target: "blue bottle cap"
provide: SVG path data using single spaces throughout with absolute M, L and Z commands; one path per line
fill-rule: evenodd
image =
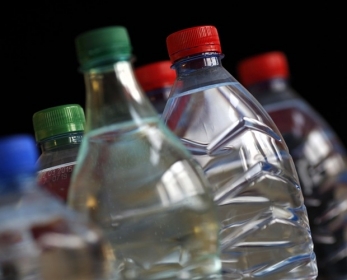
M 6 136 L 0 138 L 0 180 L 6 180 L 22 174 L 28 174 L 37 172 L 37 167 L 36 162 L 38 158 L 38 152 L 35 140 L 33 136 L 25 134 L 18 134 L 14 135 Z

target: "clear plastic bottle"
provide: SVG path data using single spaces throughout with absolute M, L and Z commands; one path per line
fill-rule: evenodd
M 305 203 L 308 213 L 319 271 L 319 279 L 347 279 L 347 254 L 346 250 L 347 244 L 347 210 L 344 206 L 347 202 L 347 178 L 346 149 L 336 133 L 319 112 L 310 105 L 291 85 L 289 66 L 286 54 L 280 51 L 272 51 L 248 57 L 240 61 L 237 66 L 237 71 L 240 82 L 255 96 L 271 116 L 285 139 L 295 163 L 303 191 Z
M 223 57 L 218 32 L 214 26 L 197 26 L 178 31 L 169 35 L 166 40 L 169 55 L 177 74 L 176 82 L 173 86 L 162 117 L 166 124 L 182 141 L 202 167 L 213 188 L 214 200 L 219 210 L 222 265 L 224 275 L 233 275 L 237 279 L 317 279 L 317 267 L 307 215 L 302 193 L 292 158 L 280 133 L 266 111 L 246 89 L 223 67 L 221 61 Z
M 116 267 L 115 278 L 148 280 L 163 279 L 219 279 L 221 264 L 219 256 L 218 235 L 218 221 L 208 183 L 200 167 L 174 134 L 161 122 L 157 113 L 136 80 L 132 64 L 132 48 L 126 27 L 120 26 L 111 26 L 87 31 L 76 38 L 77 55 L 83 72 L 86 90 L 86 128 L 69 189 L 68 205 L 89 217 L 101 227 L 112 244 Z
M 0 280 L 94 280 L 109 279 L 112 264 L 109 260 L 108 245 L 100 230 L 69 209 L 59 200 L 37 185 L 37 174 L 36 163 L 38 152 L 34 137 L 26 134 L 18 134 L 0 137 L 0 271 Z
M 172 86 L 175 81 L 176 77 L 176 73 L 174 69 L 171 69 L 171 60 L 164 60 L 162 61 L 158 61 L 143 65 L 135 68 L 135 75 L 140 85 L 141 85 L 147 96 L 159 114 L 163 114 L 162 113 L 164 109 Z
M 67 104 L 44 109 L 33 114 L 33 124 L 36 141 L 39 146 L 41 153 L 38 159 L 38 181 L 42 186 L 61 199 L 66 203 L 70 180 L 84 132 L 85 117 L 83 109 L 79 104 Z

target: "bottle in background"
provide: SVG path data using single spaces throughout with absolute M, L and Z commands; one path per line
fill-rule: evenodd
M 198 26 L 181 30 L 169 35 L 166 40 L 168 52 L 177 76 L 162 116 L 165 123 L 182 141 L 202 167 L 213 188 L 214 200 L 218 207 L 220 222 L 220 231 L 223 272 L 226 276 L 230 275 L 236 279 L 317 279 L 317 269 L 307 214 L 302 193 L 293 161 L 280 133 L 272 120 L 264 109 L 248 91 L 221 65 L 223 56 L 217 29 L 213 26 Z
M 132 48 L 127 29 L 122 26 L 112 26 L 84 32 L 76 38 L 77 55 L 84 78 L 86 90 L 86 125 L 84 135 L 69 189 L 68 205 L 88 217 L 102 228 L 112 246 L 115 257 L 115 277 L 121 279 L 161 280 L 168 279 L 219 279 L 221 265 L 219 256 L 218 235 L 218 220 L 208 184 L 201 169 L 174 134 L 159 120 L 159 116 L 136 80 L 132 64 Z
M 140 66 L 135 68 L 135 75 L 139 83 L 145 92 L 147 96 L 159 114 L 162 114 L 166 104 L 167 99 L 170 93 L 171 88 L 176 78 L 176 73 L 174 69 L 171 69 L 171 60 L 165 60 L 163 61 L 158 61 Z
M 39 169 L 38 176 L 39 184 L 61 199 L 66 203 L 71 174 L 73 170 L 84 131 L 85 117 L 83 109 L 79 104 L 67 104 L 44 109 L 33 114 L 33 124 L 36 141 L 39 146 L 41 153 L 38 159 L 38 167 Z
M 38 152 L 34 137 L 24 134 L 18 134 L 0 137 L 0 271 L 0 279 L 7 280 L 27 280 L 31 279 L 40 280 L 95 280 L 108 279 L 111 268 L 108 262 L 108 246 L 104 240 L 100 231 L 66 207 L 62 202 L 37 185 L 37 174 L 36 163 Z
M 285 140 L 296 165 L 308 213 L 319 271 L 319 279 L 347 279 L 347 249 L 347 208 L 343 205 L 347 204 L 347 177 L 346 150 L 337 134 L 327 122 L 291 85 L 289 66 L 286 54 L 280 51 L 271 51 L 245 58 L 238 63 L 237 72 L 241 83 L 254 95 L 267 111 L 277 125 Z

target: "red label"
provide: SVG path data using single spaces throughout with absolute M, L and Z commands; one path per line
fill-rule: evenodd
M 73 169 L 75 162 L 65 164 L 53 167 L 53 168 L 44 169 L 38 172 L 38 181 L 40 185 L 54 195 L 61 199 L 65 202 L 67 201 L 68 190 Z

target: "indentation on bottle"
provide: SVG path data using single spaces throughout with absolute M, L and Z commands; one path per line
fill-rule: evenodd
M 236 138 L 240 134 L 249 129 L 255 130 L 263 133 L 276 140 L 277 141 L 281 141 L 281 136 L 276 133 L 272 128 L 261 122 L 257 120 L 245 117 L 244 117 L 237 122 L 228 129 L 223 131 L 219 136 L 215 137 L 207 146 L 207 153 L 212 156 L 213 156 L 218 149 L 224 148 L 225 144 Z
M 282 182 L 284 189 L 288 193 L 288 187 L 294 189 L 291 191 L 300 194 L 301 189 L 295 179 L 290 177 L 286 174 L 279 168 L 273 165 L 268 162 L 259 162 L 243 173 L 238 175 L 238 177 L 234 177 L 230 180 L 226 182 L 215 191 L 214 196 L 214 200 L 218 205 L 223 204 L 223 200 L 227 198 L 233 198 L 240 195 L 245 193 L 247 189 L 249 193 L 250 190 L 248 189 L 256 184 L 258 187 L 253 189 L 254 191 L 259 190 L 257 191 L 264 190 L 264 188 L 260 189 L 259 185 L 263 179 L 270 179 L 269 182 L 270 184 L 272 180 L 278 182 Z M 263 197 L 258 193 L 254 193 L 254 197 L 257 199 L 262 199 Z M 276 188 L 280 186 L 277 182 Z M 269 185 L 275 185 L 273 183 Z M 302 202 L 301 198 L 299 202 Z

